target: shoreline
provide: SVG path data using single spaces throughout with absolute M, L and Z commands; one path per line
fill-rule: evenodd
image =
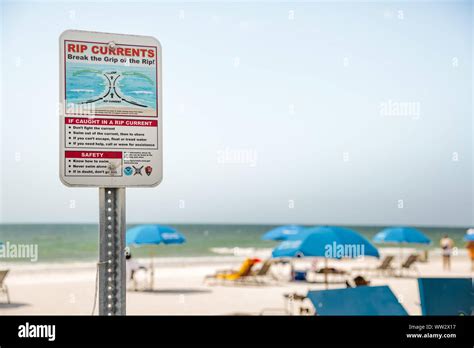
M 175 267 L 219 265 L 233 263 L 237 264 L 242 261 L 247 257 L 255 257 L 263 260 L 271 257 L 271 249 L 258 249 L 250 248 L 253 252 L 251 253 L 245 251 L 241 253 L 231 254 L 216 254 L 208 256 L 159 256 L 137 257 L 133 259 L 138 262 L 145 265 L 149 265 L 152 259 L 155 267 Z M 76 260 L 49 260 L 37 262 L 33 262 L 18 260 L 0 259 L 0 269 L 13 269 L 17 272 L 42 271 L 67 270 L 89 270 L 95 268 L 99 258 L 95 259 Z M 399 258 L 399 248 L 381 247 L 379 249 L 381 257 L 378 259 L 370 257 L 358 259 L 345 259 L 341 260 L 333 259 L 329 259 L 329 263 L 340 263 L 357 265 L 361 263 L 377 264 L 384 256 L 390 255 L 394 255 L 397 263 Z M 437 250 L 431 250 L 429 253 L 429 262 L 436 260 L 441 260 L 441 249 Z M 452 256 L 453 260 L 463 259 L 468 260 L 468 251 L 464 249 L 458 251 L 457 255 Z M 293 258 L 297 264 L 311 263 L 311 260 L 320 260 L 323 258 Z M 412 253 L 420 252 L 420 250 L 415 248 L 404 248 L 402 258 L 404 259 Z M 249 248 L 238 248 L 241 250 L 246 250 Z M 421 265 L 426 262 L 420 261 Z
M 158 251 L 154 256 L 139 256 L 133 259 L 140 260 L 148 260 L 153 258 L 157 264 L 188 263 L 186 262 L 195 263 L 216 263 L 223 262 L 234 259 L 242 259 L 246 257 L 269 258 L 271 257 L 272 248 L 244 247 L 221 247 L 219 248 L 210 248 L 215 251 L 209 253 L 209 255 L 202 255 L 190 256 L 175 254 L 177 255 L 170 255 L 160 256 Z M 33 265 L 50 265 L 52 266 L 62 264 L 76 264 L 78 265 L 95 263 L 98 258 L 98 254 L 96 259 L 92 258 L 62 259 L 47 259 L 44 261 L 28 261 L 24 259 L 0 258 L 0 265 L 16 265 L 20 266 Z M 441 248 L 426 249 L 410 247 L 402 247 L 402 255 L 405 257 L 412 253 L 422 253 L 427 250 L 430 257 L 441 257 Z M 388 255 L 394 255 L 397 259 L 400 254 L 400 248 L 389 246 L 378 246 L 381 257 Z M 452 257 L 460 256 L 468 258 L 468 250 L 465 248 L 458 248 Z

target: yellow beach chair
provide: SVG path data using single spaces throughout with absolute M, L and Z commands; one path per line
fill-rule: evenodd
M 215 274 L 206 276 L 204 280 L 214 279 L 226 281 L 238 281 L 242 279 L 251 275 L 252 268 L 259 260 L 256 259 L 246 258 L 243 262 L 238 270 L 229 270 L 217 271 Z

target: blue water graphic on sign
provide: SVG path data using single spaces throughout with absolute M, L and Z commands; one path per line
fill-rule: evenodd
M 116 103 L 141 108 L 156 108 L 156 77 L 154 69 L 125 66 L 95 65 L 80 64 L 67 64 L 66 73 L 66 103 L 83 104 L 93 103 L 99 105 L 106 103 Z

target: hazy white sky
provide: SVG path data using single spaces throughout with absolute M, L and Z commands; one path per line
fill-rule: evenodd
M 129 222 L 168 222 L 263 223 L 469 225 L 473 223 L 473 141 L 472 37 L 473 10 L 471 2 L 284 3 L 146 2 L 19 2 L 1 1 L 1 197 L 0 222 L 96 222 L 98 218 L 98 189 L 65 188 L 58 179 L 58 37 L 66 28 L 156 36 L 163 45 L 164 137 L 164 180 L 157 189 L 127 189 L 127 218 Z

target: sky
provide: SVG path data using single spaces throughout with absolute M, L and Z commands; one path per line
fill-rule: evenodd
M 143 2 L 1 1 L 0 222 L 7 223 L 93 223 L 98 221 L 98 188 L 67 188 L 59 181 L 58 39 L 63 30 L 74 29 L 154 36 L 161 41 L 163 52 L 163 127 L 164 181 L 156 188 L 127 189 L 127 222 L 198 223 L 385 225 L 466 226 L 473 225 L 473 70 L 473 4 L 468 1 L 436 2 L 172 2 Z

